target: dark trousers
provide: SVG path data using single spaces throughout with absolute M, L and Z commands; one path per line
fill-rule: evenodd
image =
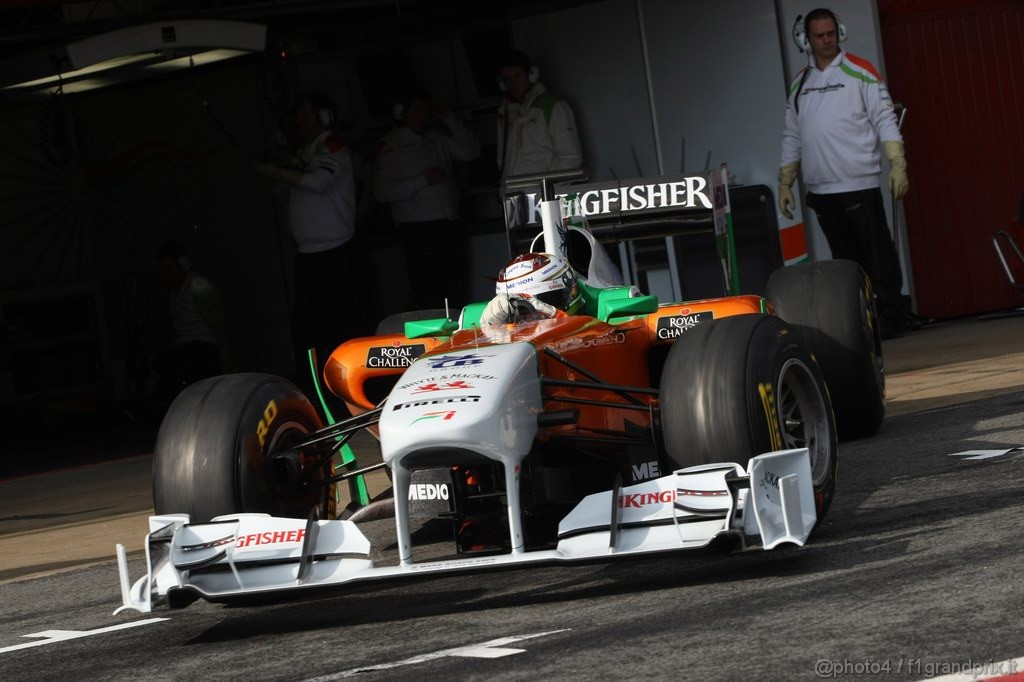
M 870 277 L 874 290 L 881 325 L 900 329 L 909 315 L 907 300 L 902 293 L 903 278 L 896 250 L 888 228 L 881 191 L 877 188 L 865 190 L 830 194 L 807 193 L 807 204 L 815 213 L 827 239 L 834 258 L 852 260 L 858 263 Z
M 447 297 L 449 309 L 455 314 L 466 302 L 466 237 L 462 233 L 460 220 L 439 220 L 434 221 L 409 222 L 398 225 L 398 232 L 401 238 L 409 286 L 409 297 L 405 306 L 405 310 L 443 309 Z
M 296 365 L 300 374 L 307 371 L 306 351 L 310 348 L 316 348 L 322 360 L 338 345 L 348 339 L 372 334 L 373 329 L 369 318 L 367 298 L 370 293 L 362 289 L 355 265 L 356 254 L 351 253 L 350 246 L 346 244 L 330 250 L 316 253 L 297 253 L 294 260 L 295 278 L 295 291 L 292 315 L 292 333 Z
M 223 371 L 220 350 L 216 344 L 199 341 L 193 341 L 170 345 L 155 358 L 155 368 L 159 378 L 153 394 L 159 400 L 169 404 L 183 388 L 201 379 L 218 375 Z

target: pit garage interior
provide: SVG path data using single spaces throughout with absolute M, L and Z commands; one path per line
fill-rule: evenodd
M 239 370 L 292 375 L 288 307 L 293 279 L 285 195 L 276 195 L 251 167 L 278 150 L 277 117 L 300 93 L 316 89 L 330 93 L 338 110 L 338 132 L 355 151 L 369 158 L 379 137 L 393 125 L 391 110 L 399 88 L 417 83 L 468 122 L 483 146 L 479 159 L 457 166 L 472 263 L 469 279 L 478 300 L 489 298 L 497 271 L 508 258 L 495 164 L 496 62 L 512 46 L 531 54 L 546 85 L 573 105 L 591 181 L 700 172 L 727 163 L 732 183 L 775 191 L 787 82 L 806 61 L 790 37 L 796 19 L 819 4 L 805 0 L 628 0 L 532 2 L 469 0 L 174 2 L 155 0 L 74 3 L 18 0 L 0 3 L 0 397 L 7 453 L 102 432 L 105 448 L 132 447 L 156 433 L 135 408 L 146 389 L 149 356 L 160 342 L 165 305 L 156 282 L 155 251 L 168 238 L 184 243 L 196 265 L 224 291 L 230 344 Z M 828 5 L 844 22 L 849 38 L 842 47 L 875 63 L 907 115 L 903 126 L 912 189 L 893 217 L 908 292 L 919 315 L 946 320 L 1024 306 L 1024 266 L 1005 245 L 1010 277 L 992 245 L 997 230 L 1023 244 L 1024 56 L 1021 2 L 971 0 L 838 0 Z M 144 63 L 128 44 L 120 54 L 112 31 L 148 24 L 171 26 L 182 20 L 247 22 L 266 26 L 265 45 L 219 61 L 151 47 Z M 380 316 L 399 310 L 406 293 L 401 253 L 385 212 L 371 210 L 360 227 L 360 249 L 368 269 L 363 288 L 337 295 L 369 299 Z M 781 263 L 830 258 L 829 248 L 807 207 L 799 207 L 794 220 L 769 221 Z M 675 244 L 657 239 L 642 275 L 649 290 L 666 299 L 707 294 L 668 264 Z M 90 40 L 120 55 L 120 67 L 77 78 L 67 67 L 67 46 Z M 0 473 L 12 471 L 8 457 L 0 457 Z

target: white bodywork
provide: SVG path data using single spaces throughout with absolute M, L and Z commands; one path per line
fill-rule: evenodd
M 745 471 L 738 464 L 714 464 L 680 470 L 655 480 L 587 496 L 559 523 L 557 548 L 526 552 L 521 546 L 506 554 L 414 563 L 406 548 L 398 565 L 375 568 L 369 558 L 370 544 L 353 522 L 341 520 L 315 521 L 277 518 L 259 514 L 237 514 L 191 525 L 186 515 L 152 516 L 147 540 L 147 575 L 131 585 L 124 546 L 117 546 L 123 605 L 116 612 L 130 608 L 144 613 L 176 590 L 220 602 L 254 595 L 425 573 L 446 573 L 543 562 L 569 562 L 703 547 L 722 535 L 736 536 L 744 549 L 760 546 L 768 550 L 784 542 L 803 546 L 816 520 L 808 450 L 798 449 L 753 456 Z M 386 452 L 397 473 L 414 450 L 393 432 Z M 408 542 L 408 519 L 397 502 L 407 499 L 406 491 L 396 490 L 396 529 L 402 542 Z M 508 487 L 509 517 L 518 520 L 519 492 L 515 476 Z M 491 453 L 508 468 L 524 456 L 513 450 Z M 485 403 L 481 414 L 502 414 L 502 402 Z M 515 372 L 506 387 L 516 391 Z M 479 449 L 489 452 L 493 443 L 482 442 Z M 511 351 L 506 359 L 514 363 L 517 351 Z M 502 438 L 502 429 L 491 430 L 495 438 Z
M 420 460 L 441 448 L 459 448 L 499 462 L 504 468 L 506 490 L 517 489 L 521 462 L 529 453 L 537 432 L 537 415 L 543 411 L 535 349 L 530 343 L 512 343 L 460 351 L 419 359 L 405 373 L 386 401 L 379 423 L 382 459 L 392 469 L 400 558 L 403 564 L 411 564 L 412 552 L 408 519 L 408 497 L 412 471 Z M 522 551 L 523 535 L 518 495 L 509 496 L 509 523 L 514 555 Z M 447 379 L 453 375 L 469 377 L 465 379 Z

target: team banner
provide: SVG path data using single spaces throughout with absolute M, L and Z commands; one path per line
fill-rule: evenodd
M 570 191 L 556 192 L 555 198 L 562 200 L 569 198 L 575 214 L 592 219 L 601 219 L 621 217 L 631 214 L 649 214 L 672 213 L 687 209 L 708 210 L 713 208 L 711 192 L 708 180 L 704 175 L 688 175 L 662 176 L 655 178 L 640 178 L 583 184 L 565 185 Z M 505 211 L 508 224 L 518 226 L 541 226 L 540 214 L 542 197 L 539 190 L 513 193 L 505 196 Z

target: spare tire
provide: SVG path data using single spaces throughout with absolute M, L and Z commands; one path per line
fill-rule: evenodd
M 775 271 L 769 279 L 765 295 L 777 314 L 792 327 L 800 342 L 818 361 L 829 389 L 840 439 L 845 440 L 871 436 L 879 430 L 885 414 L 885 380 L 881 338 L 870 279 L 857 263 L 847 260 L 830 260 L 794 265 Z

